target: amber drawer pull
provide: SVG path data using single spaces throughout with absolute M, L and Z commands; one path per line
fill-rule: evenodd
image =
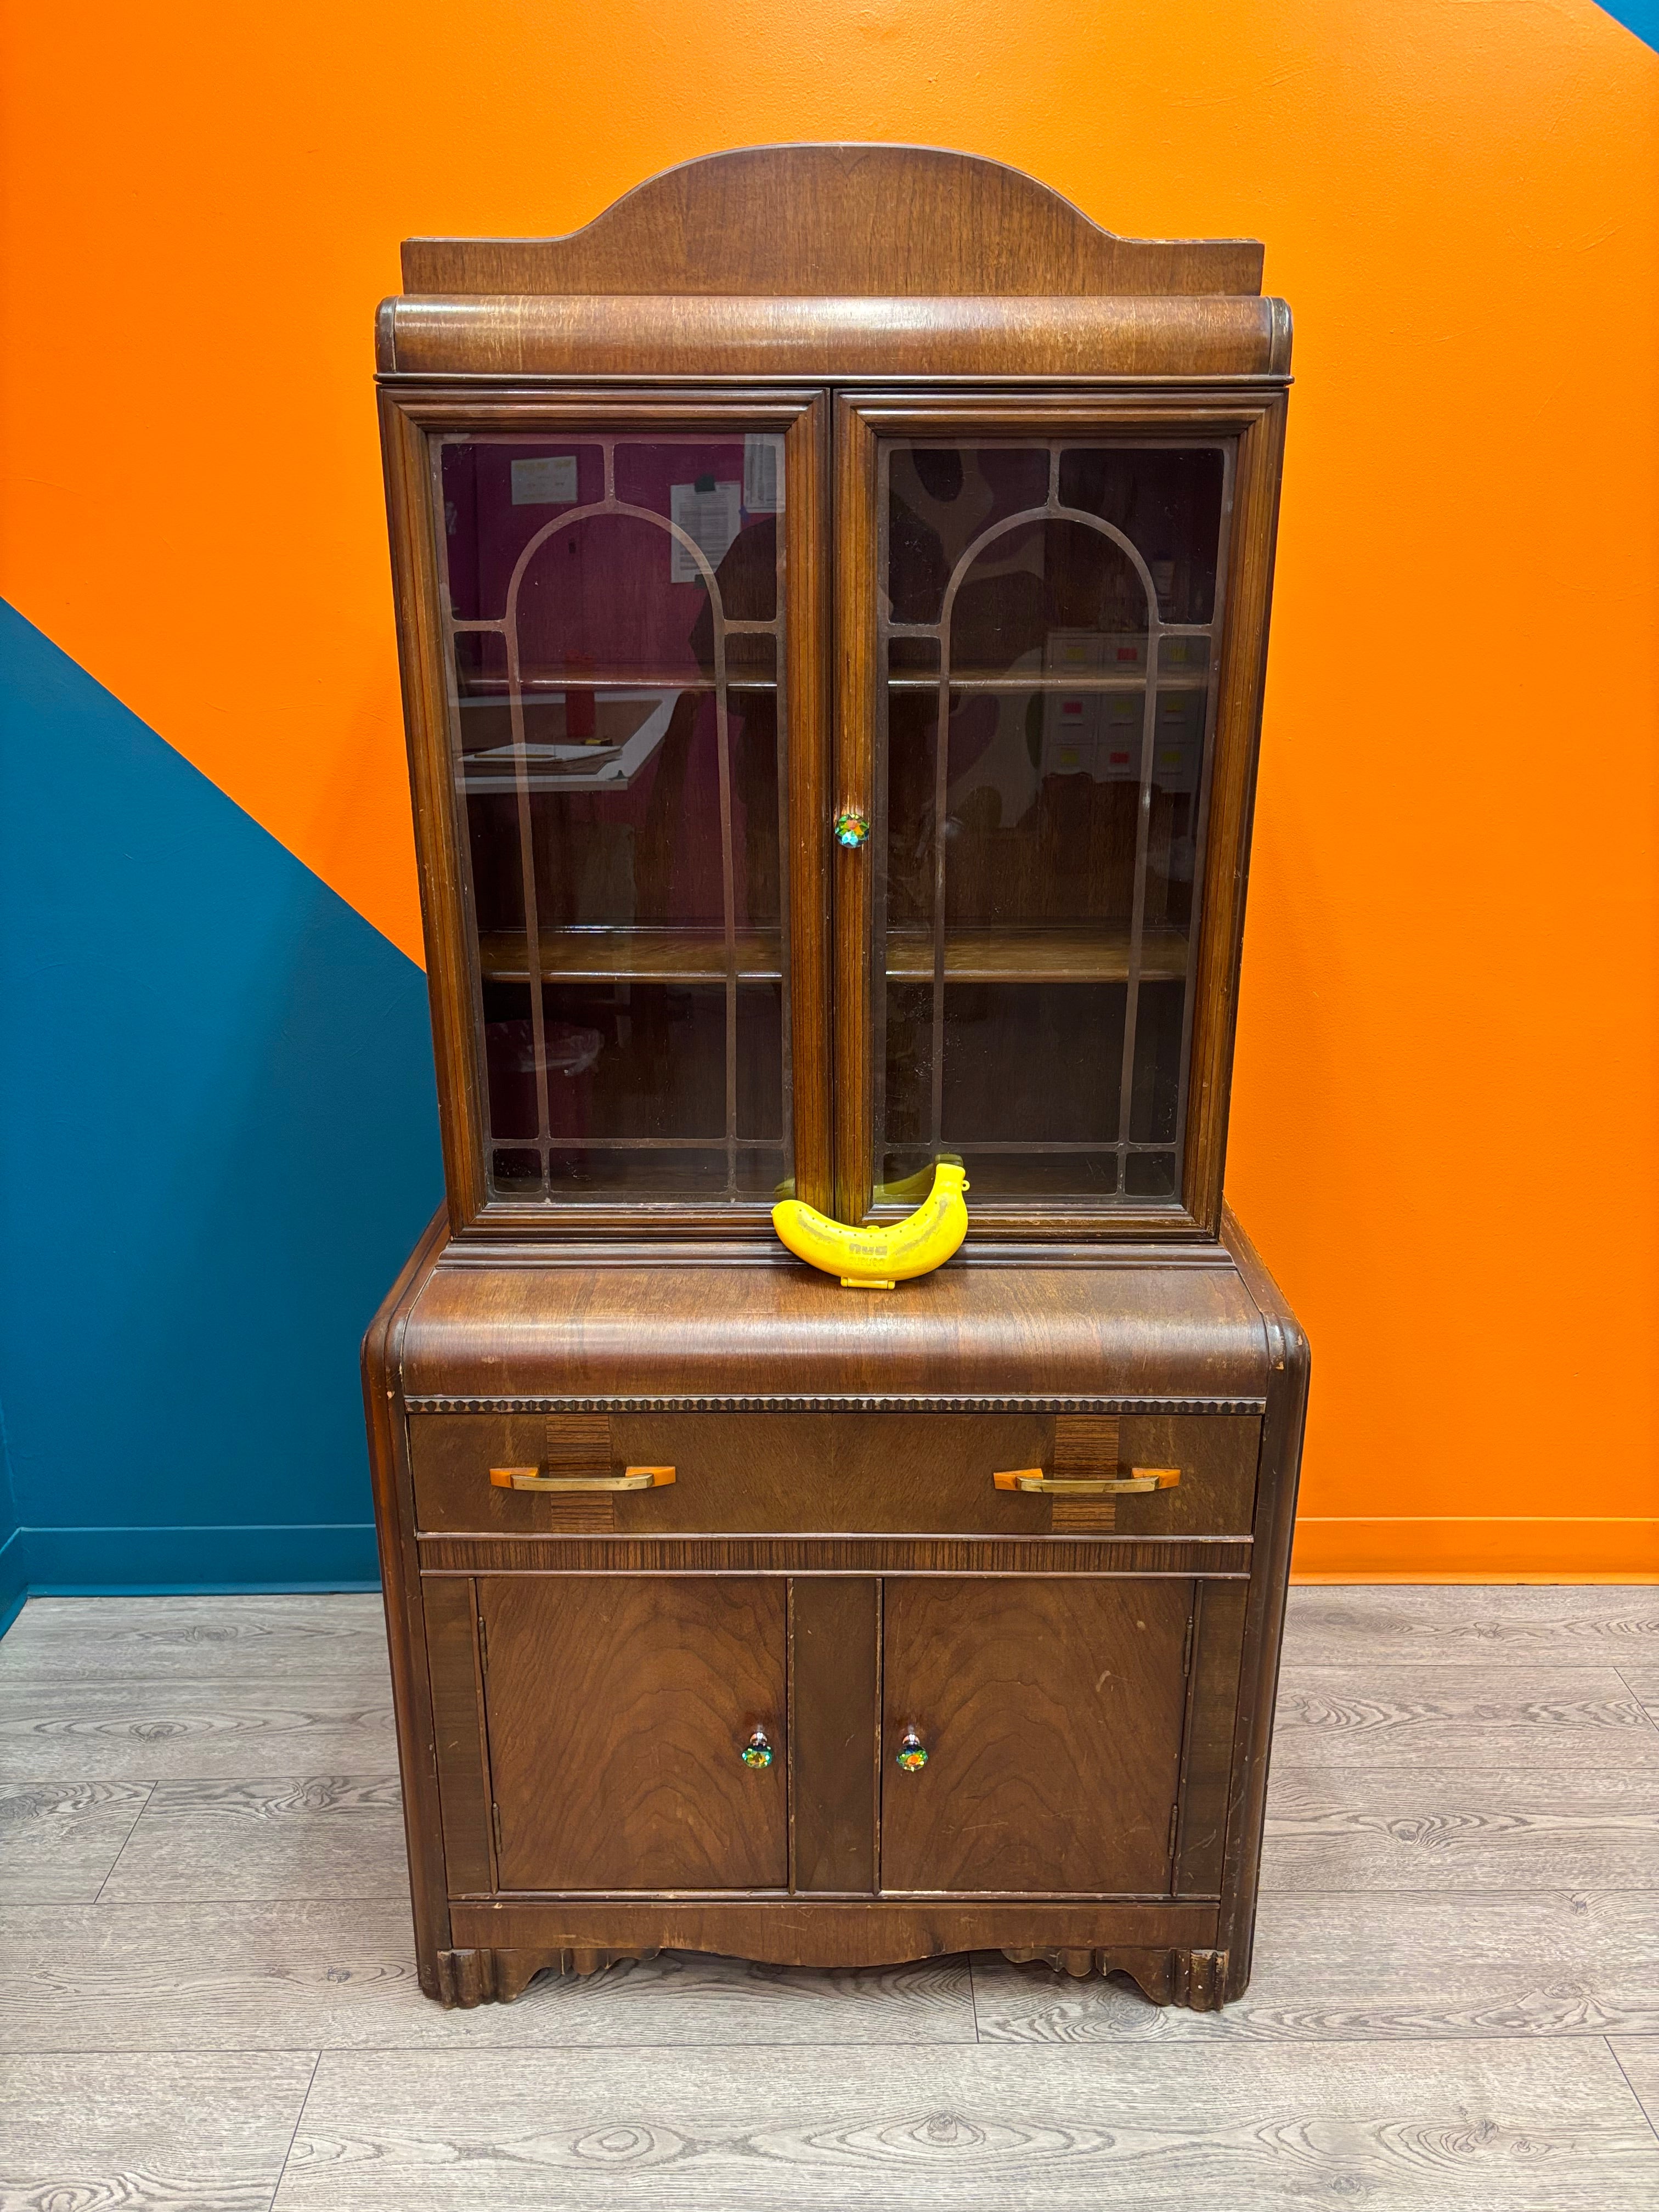
M 998 1490 L 1075 1495 L 1143 1494 L 1177 1486 L 1181 1479 L 1179 1469 L 1133 1468 L 1127 1477 L 1075 1479 L 1050 1477 L 1039 1468 L 994 1473 L 994 1485 Z
M 677 1473 L 673 1466 L 629 1467 L 621 1474 L 565 1477 L 543 1476 L 537 1468 L 490 1468 L 489 1479 L 492 1486 L 513 1490 L 560 1492 L 631 1492 L 674 1485 Z

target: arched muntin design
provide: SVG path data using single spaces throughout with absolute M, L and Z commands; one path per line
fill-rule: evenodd
M 738 948 L 727 657 L 727 637 L 735 633 L 769 635 L 778 646 L 774 665 L 781 729 L 783 716 L 783 547 L 779 535 L 774 615 L 769 621 L 728 617 L 716 570 L 694 538 L 668 517 L 617 495 L 616 452 L 620 444 L 661 444 L 665 440 L 575 434 L 573 443 L 601 449 L 605 495 L 562 512 L 532 534 L 519 554 L 510 574 L 501 617 L 447 618 L 452 638 L 468 633 L 499 635 L 505 651 L 526 950 L 532 979 L 529 998 L 535 1073 L 536 1135 L 498 1140 L 541 1156 L 543 1197 L 548 1197 L 550 1154 L 561 1142 L 552 1126 L 533 820 L 519 625 L 519 601 L 526 574 L 538 555 L 554 538 L 597 517 L 616 517 L 659 529 L 690 557 L 708 594 L 711 618 L 720 858 L 725 1018 L 723 1146 L 726 1153 L 726 1196 L 738 1196 Z M 605 1151 L 707 1152 L 711 1139 L 699 1135 L 598 1139 Z M 789 1138 L 789 995 L 782 990 L 782 1130 L 787 1150 Z M 787 978 L 787 900 L 780 898 L 781 974 Z M 601 672 L 585 681 L 595 689 L 617 686 L 617 677 Z M 479 1065 L 484 1066 L 482 1004 L 476 1007 Z M 568 688 L 582 689 L 585 678 L 567 673 L 560 678 Z M 462 774 L 458 733 L 456 739 L 458 792 Z
M 880 689 L 890 681 L 889 640 L 936 639 L 940 659 L 936 684 L 933 838 L 930 1096 L 928 1147 L 935 1154 L 954 1137 L 944 1128 L 951 696 L 954 691 L 1022 689 L 1020 675 L 952 677 L 952 629 L 957 596 L 989 547 L 1032 525 L 1066 522 L 1094 532 L 1127 558 L 1140 588 L 1145 611 L 1146 666 L 1139 683 L 1143 695 L 1117 1126 L 1114 1140 L 1103 1147 L 1089 1140 L 973 1139 L 966 1148 L 977 1153 L 1082 1152 L 1111 1149 L 1119 1155 L 1119 1200 L 1127 1195 L 1124 1164 L 1130 1153 L 1174 1153 L 1178 1196 L 1179 1159 L 1184 1139 L 1193 993 L 1183 990 L 1176 1123 L 1171 1138 L 1137 1140 L 1131 1135 L 1139 1005 L 1146 939 L 1145 915 L 1158 708 L 1164 678 L 1162 642 L 1169 636 L 1218 639 L 1223 613 L 1223 575 L 1218 556 L 1215 597 L 1209 623 L 1164 622 L 1158 587 L 1147 561 L 1128 534 L 1104 518 L 1061 501 L 1060 483 L 1062 452 L 1095 441 L 1076 436 L 1047 441 L 1047 497 L 990 522 L 961 552 L 946 580 L 937 622 L 924 623 L 892 621 L 884 558 L 882 563 Z M 1207 765 L 1215 706 L 1215 660 L 1212 653 L 1194 857 L 1194 891 L 1202 884 L 1203 838 L 1209 802 Z M 876 1179 L 879 1182 L 885 1133 L 885 994 L 877 977 L 878 1035 L 874 1052 Z M 880 854 L 887 850 L 886 779 L 878 778 L 876 836 Z M 1122 690 L 1122 684 L 1070 678 L 1066 688 Z M 882 501 L 884 552 L 888 504 L 884 470 Z M 1188 948 L 1197 920 L 1196 908 L 1188 922 Z M 884 937 L 884 916 L 875 934 L 878 945 Z M 1030 689 L 1044 688 L 1028 675 Z

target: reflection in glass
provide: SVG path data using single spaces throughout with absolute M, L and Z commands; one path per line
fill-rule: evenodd
M 978 1200 L 1042 1198 L 1091 1206 L 1178 1198 L 1194 929 L 1199 905 L 1229 453 L 1223 448 L 1030 441 L 994 445 L 893 444 L 884 448 L 882 659 L 878 789 L 877 998 L 882 1027 L 877 1066 L 875 1183 L 894 1184 L 948 1151 L 965 1158 Z
M 448 440 L 439 448 L 458 784 L 478 946 L 479 1015 L 492 1188 L 501 1196 L 735 1198 L 765 1194 L 790 1174 L 782 801 L 782 441 L 760 434 L 735 439 Z

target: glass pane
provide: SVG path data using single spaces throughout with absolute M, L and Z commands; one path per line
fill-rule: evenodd
M 884 449 L 886 603 L 881 611 L 876 901 L 878 1038 L 874 1183 L 896 1186 L 947 1152 L 963 1158 L 978 1201 L 1047 1200 L 1103 1207 L 1178 1198 L 1190 1012 L 1187 980 L 1200 902 L 1228 451 L 1070 440 L 957 447 L 894 443 Z
M 1050 476 L 1048 455 L 1042 448 L 1011 446 L 896 445 L 889 449 L 885 574 L 893 624 L 938 624 L 948 580 L 971 544 L 988 530 L 1023 511 L 1043 505 Z
M 439 448 L 458 793 L 477 939 L 478 1003 L 492 1188 L 502 1197 L 763 1197 L 792 1173 L 783 919 L 787 906 L 782 827 L 782 441 L 770 433 L 732 439 L 452 439 Z
M 1060 503 L 1109 521 L 1127 535 L 1151 570 L 1164 622 L 1207 624 L 1214 617 L 1225 459 L 1220 448 L 1182 449 L 1103 445 L 1066 449 L 1059 458 Z
M 1094 528 L 1063 519 L 1018 523 L 994 539 L 957 574 L 949 635 L 951 675 L 964 678 L 1027 672 L 1048 673 L 1086 684 L 1110 676 L 1144 677 L 1146 669 L 1147 593 L 1133 562 L 1123 549 Z

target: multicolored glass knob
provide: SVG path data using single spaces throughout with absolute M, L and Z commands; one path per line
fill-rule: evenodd
M 926 1747 L 914 1728 L 907 1728 L 896 1754 L 896 1763 L 902 1771 L 910 1773 L 917 1772 L 927 1764 L 929 1755 Z
M 857 809 L 848 809 L 837 815 L 833 824 L 833 833 L 836 842 L 844 848 L 857 851 L 864 846 L 869 836 L 869 824 L 864 814 Z
M 774 1763 L 775 1751 L 763 1729 L 757 1726 L 750 1738 L 742 1747 L 740 1756 L 745 1766 L 755 1770 L 768 1768 Z

